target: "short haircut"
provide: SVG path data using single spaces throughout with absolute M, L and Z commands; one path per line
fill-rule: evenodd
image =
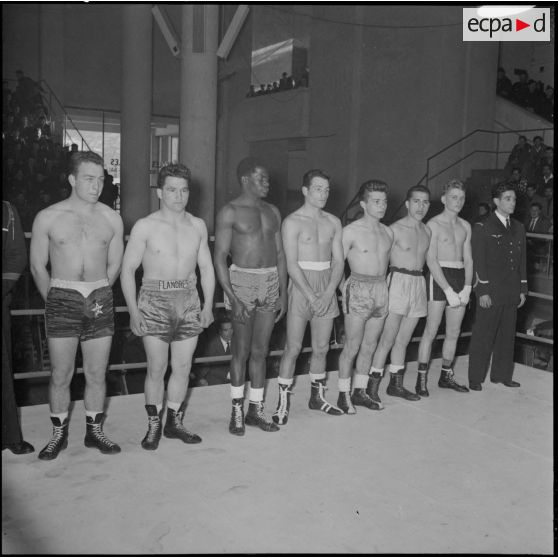
M 330 182 L 330 176 L 322 170 L 318 169 L 313 169 L 306 172 L 303 176 L 302 182 L 302 186 L 309 187 L 313 178 L 317 177 L 322 178 Z
M 491 211 L 491 205 L 485 202 L 481 202 L 479 203 L 478 204 L 478 208 L 484 208 L 489 214 Z
M 526 136 L 522 135 L 520 135 L 519 137 L 518 135 L 518 140 L 524 139 L 523 140 L 527 141 L 527 140 Z
M 173 177 L 182 178 L 189 182 L 191 178 L 191 173 L 189 169 L 184 165 L 180 163 L 170 163 L 160 168 L 157 179 L 157 188 L 162 189 L 164 185 L 165 181 L 167 177 Z
M 454 189 L 459 189 L 465 192 L 465 187 L 462 181 L 454 178 L 449 180 L 448 181 L 448 182 L 444 185 L 442 193 L 442 195 L 445 195 L 449 190 Z
M 537 135 L 537 136 L 534 137 L 533 140 L 534 141 L 538 140 L 543 141 L 543 138 L 542 137 Z
M 530 205 L 530 207 L 538 207 L 542 212 L 542 205 L 538 202 L 532 202 Z
M 83 163 L 93 163 L 99 165 L 104 168 L 104 161 L 102 157 L 96 153 L 92 151 L 75 151 L 71 156 L 68 170 L 68 174 L 73 174 L 71 175 L 76 176 L 80 165 Z
M 430 191 L 426 186 L 422 185 L 417 185 L 410 187 L 407 192 L 405 200 L 407 201 L 411 199 L 412 195 L 414 192 L 421 193 L 426 193 L 430 200 Z
M 242 177 L 247 176 L 255 172 L 256 168 L 260 167 L 263 168 L 267 168 L 260 159 L 253 157 L 248 157 L 241 160 L 238 165 L 236 171 L 238 182 L 241 183 Z
M 225 324 L 231 323 L 232 325 L 232 319 L 229 315 L 225 315 L 220 317 L 220 318 L 216 320 L 216 327 L 218 331 L 221 331 L 222 326 Z
M 375 179 L 371 179 L 363 183 L 360 188 L 358 194 L 359 201 L 366 202 L 372 192 L 382 192 L 387 194 L 388 190 L 387 184 L 381 180 Z
M 501 198 L 504 193 L 505 192 L 510 191 L 514 191 L 515 193 L 515 188 L 513 184 L 512 183 L 504 182 L 499 182 L 492 190 L 492 199 L 496 198 L 501 199 Z

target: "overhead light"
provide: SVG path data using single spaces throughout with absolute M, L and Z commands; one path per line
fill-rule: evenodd
M 477 14 L 482 17 L 494 18 L 505 17 L 519 14 L 530 10 L 536 6 L 534 5 L 487 5 L 477 8 Z

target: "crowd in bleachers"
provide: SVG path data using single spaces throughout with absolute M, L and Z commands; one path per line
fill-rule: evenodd
M 53 135 L 53 125 L 41 85 L 18 70 L 16 87 L 12 91 L 9 81 L 3 80 L 3 114 L 2 137 L 3 199 L 11 202 L 17 208 L 25 232 L 30 232 L 34 216 L 42 209 L 69 196 L 72 189 L 67 180 L 67 167 L 71 153 L 78 150 L 77 144 L 63 146 Z M 101 201 L 113 207 L 117 192 L 112 182 L 112 176 L 105 173 L 105 186 Z
M 529 79 L 528 74 L 525 70 L 517 70 L 514 72 L 517 76 L 517 80 L 513 85 L 504 68 L 498 67 L 496 90 L 497 94 L 546 119 L 552 122 L 554 115 L 554 88 L 550 85 L 546 85 L 542 82 L 533 79 Z
M 264 95 L 309 86 L 309 71 L 306 67 L 299 78 L 291 76 L 287 72 L 283 72 L 281 76 L 278 80 L 265 84 L 260 84 L 257 90 L 255 85 L 251 85 L 246 96 L 251 97 Z

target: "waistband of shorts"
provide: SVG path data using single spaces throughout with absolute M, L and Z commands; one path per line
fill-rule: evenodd
M 353 278 L 354 280 L 362 282 L 376 282 L 385 280 L 385 275 L 375 276 L 365 274 L 361 274 L 353 272 L 351 272 L 349 279 Z
M 158 279 L 142 278 L 142 288 L 146 290 L 165 292 L 172 291 L 191 290 L 195 285 L 196 280 L 195 275 L 184 279 Z
M 395 273 L 393 272 L 415 276 L 422 276 L 423 274 L 423 270 L 411 270 L 404 268 L 394 267 L 390 267 L 390 272 Z
M 463 269 L 464 267 L 464 262 L 462 261 L 438 261 L 439 265 L 444 268 Z
M 51 278 L 49 285 L 51 287 L 79 290 L 81 288 L 86 287 L 92 291 L 96 289 L 104 287 L 109 285 L 108 277 L 106 278 L 91 282 L 66 280 L 57 278 Z
M 297 262 L 301 269 L 311 271 L 321 271 L 329 269 L 331 266 L 331 261 L 299 261 Z
M 277 266 L 268 267 L 262 268 L 244 268 L 240 267 L 235 264 L 232 264 L 229 269 L 229 270 L 233 271 L 237 271 L 245 273 L 256 274 L 267 274 L 277 272 Z

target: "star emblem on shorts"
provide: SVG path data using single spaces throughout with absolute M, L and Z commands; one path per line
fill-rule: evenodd
M 94 312 L 95 316 L 96 317 L 104 313 L 102 311 L 103 306 L 98 304 L 97 300 L 95 303 L 95 305 L 92 310 Z

